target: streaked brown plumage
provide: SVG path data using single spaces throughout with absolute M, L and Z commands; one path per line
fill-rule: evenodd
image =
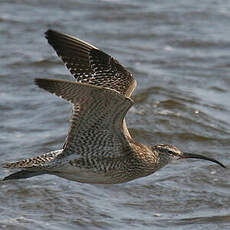
M 83 41 L 68 35 L 54 31 L 49 30 L 45 33 L 49 43 L 57 52 L 75 78 L 76 82 L 62 80 L 44 79 L 36 79 L 36 83 L 39 87 L 68 101 L 73 104 L 73 112 L 71 126 L 65 143 L 63 149 L 44 154 L 37 157 L 13 163 L 5 164 L 5 167 L 10 169 L 19 168 L 24 169 L 4 178 L 4 180 L 26 178 L 43 174 L 53 174 L 71 180 L 87 183 L 96 183 L 109 184 L 125 182 L 154 173 L 155 171 L 164 166 L 174 159 L 189 158 L 197 158 L 212 161 L 224 167 L 224 165 L 214 159 L 196 154 L 184 153 L 172 145 L 162 145 L 146 146 L 136 142 L 130 135 L 124 120 L 125 115 L 129 109 L 134 103 L 130 97 L 136 86 L 136 82 L 130 73 L 115 59 L 91 45 Z

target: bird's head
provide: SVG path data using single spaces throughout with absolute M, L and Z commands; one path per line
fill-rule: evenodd
M 160 160 L 163 164 L 166 164 L 174 160 L 184 159 L 191 158 L 199 159 L 211 161 L 215 163 L 220 165 L 221 167 L 226 168 L 223 164 L 216 160 L 212 158 L 207 157 L 199 154 L 188 153 L 180 151 L 179 149 L 174 146 L 170 145 L 166 145 L 160 144 L 162 145 L 156 145 L 152 147 L 152 149 L 153 151 L 158 153 L 158 156 Z

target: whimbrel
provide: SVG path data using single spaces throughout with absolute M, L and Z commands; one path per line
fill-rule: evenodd
M 16 172 L 4 178 L 4 180 L 27 178 L 43 174 L 50 174 L 71 180 L 86 183 L 112 184 L 125 182 L 149 175 L 174 160 L 189 158 L 196 158 L 211 161 L 216 163 L 223 167 L 226 167 L 217 160 L 197 154 L 183 152 L 174 146 L 165 144 L 149 146 L 138 143 L 131 137 L 125 122 L 124 118 L 128 110 L 134 103 L 130 97 L 136 86 L 136 81 L 132 76 L 117 60 L 95 47 L 79 39 L 66 34 L 60 33 L 49 29 L 45 34 L 50 44 L 61 58 L 74 77 L 76 81 L 72 81 L 48 79 L 36 79 L 35 82 L 41 88 L 64 99 L 73 104 L 73 112 L 71 124 L 68 135 L 62 149 L 46 153 L 40 156 L 12 163 L 5 164 L 4 167 L 11 169 L 21 169 L 21 171 Z

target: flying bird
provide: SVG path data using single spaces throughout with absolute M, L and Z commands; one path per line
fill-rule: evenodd
M 57 54 L 63 61 L 75 79 L 75 81 L 48 79 L 35 79 L 35 83 L 41 88 L 72 103 L 73 109 L 71 124 L 67 137 L 62 149 L 46 153 L 36 157 L 12 163 L 3 164 L 5 168 L 20 170 L 4 178 L 3 180 L 20 179 L 46 174 L 55 175 L 70 180 L 84 183 L 107 184 L 113 184 L 126 182 L 149 175 L 171 162 L 172 160 L 176 160 L 190 158 L 196 158 L 211 161 L 225 167 L 224 165 L 215 159 L 197 154 L 182 152 L 175 146 L 166 144 L 146 145 L 136 142 L 131 136 L 128 130 L 125 120 L 125 115 L 134 103 L 131 96 L 136 86 L 136 81 L 130 73 L 114 58 L 90 44 L 72 36 L 52 30 L 48 30 L 45 34 L 49 44 L 53 47 Z

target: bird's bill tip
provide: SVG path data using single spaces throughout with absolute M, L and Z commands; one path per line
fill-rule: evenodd
M 201 159 L 214 162 L 215 163 L 220 165 L 221 167 L 225 168 L 227 167 L 220 162 L 212 158 L 207 157 L 199 154 L 187 153 L 183 153 L 182 158 L 190 158 Z

